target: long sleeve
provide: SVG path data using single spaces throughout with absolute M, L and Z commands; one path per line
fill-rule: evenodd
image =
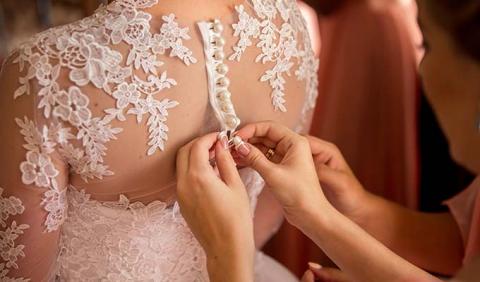
M 18 54 L 14 54 L 4 65 L 0 74 L 0 159 L 2 166 L 0 173 L 0 245 L 0 281 L 49 281 L 55 276 L 55 265 L 58 252 L 59 228 L 66 215 L 66 188 L 68 184 L 68 167 L 58 152 L 58 145 L 69 138 L 69 130 L 46 118 L 38 102 L 39 90 L 54 86 L 52 76 L 58 75 L 59 70 L 48 68 L 46 64 L 26 65 L 19 60 Z

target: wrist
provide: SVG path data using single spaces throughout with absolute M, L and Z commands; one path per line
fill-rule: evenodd
M 365 190 L 364 191 L 361 197 L 358 198 L 360 203 L 359 208 L 355 211 L 346 216 L 352 221 L 361 226 L 370 221 L 372 216 L 378 216 L 378 213 L 376 212 L 378 204 L 377 196 Z
M 323 195 L 309 195 L 308 198 L 301 202 L 301 204 L 294 208 L 286 210 L 286 217 L 290 223 L 297 228 L 305 233 L 309 231 L 313 227 L 312 223 L 320 220 L 323 222 L 325 217 L 329 217 L 328 216 L 335 208 L 327 201 Z
M 253 282 L 255 248 L 253 242 L 246 244 L 233 244 L 222 249 L 219 248 L 212 252 L 207 253 L 207 267 L 211 282 L 220 281 L 245 282 Z
M 303 220 L 302 218 L 301 224 L 297 226 L 302 232 L 308 236 L 310 234 L 317 233 L 319 229 L 324 227 L 329 226 L 335 216 L 340 213 L 326 200 L 325 203 L 317 205 L 315 208 L 309 208 L 305 210 Z
M 237 237 L 237 234 L 231 236 L 227 236 L 228 238 L 217 239 L 212 246 L 206 249 L 205 250 L 207 257 L 213 259 L 221 257 L 244 258 L 249 258 L 254 256 L 255 250 L 255 243 L 254 241 L 253 230 L 250 236 L 246 236 L 239 232 Z

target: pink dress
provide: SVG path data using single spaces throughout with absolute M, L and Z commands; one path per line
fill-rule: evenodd
M 417 206 L 418 162 L 416 139 L 416 118 L 418 80 L 416 72 L 419 55 L 416 46 L 420 41 L 420 35 L 416 23 L 416 13 L 412 1 L 395 1 L 346 1 L 345 5 L 333 14 L 320 20 L 322 47 L 320 61 L 322 62 L 319 72 L 319 97 L 311 133 L 316 136 L 336 144 L 341 150 L 359 179 L 370 191 L 413 208 Z
M 464 264 L 470 263 L 475 257 L 480 255 L 480 177 L 477 177 L 474 181 L 468 188 L 446 202 L 458 225 L 464 242 L 465 250 Z

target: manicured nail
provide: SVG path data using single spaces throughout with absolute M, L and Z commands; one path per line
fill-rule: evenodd
M 319 264 L 313 262 L 309 262 L 308 264 L 311 269 L 315 269 L 318 270 L 322 269 L 322 266 Z
M 228 149 L 229 148 L 228 141 L 228 137 L 226 136 L 222 136 L 221 141 L 222 145 L 224 149 Z
M 239 154 L 241 157 L 245 157 L 249 155 L 250 151 L 250 149 L 243 141 L 236 149 Z
M 228 149 L 229 145 L 228 147 L 228 137 L 225 132 L 221 132 L 220 134 L 219 132 L 218 139 L 219 139 L 221 143 L 223 148 L 226 149 Z

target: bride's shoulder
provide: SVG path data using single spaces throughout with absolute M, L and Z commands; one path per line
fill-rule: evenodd
M 132 68 L 155 72 L 154 68 L 158 67 L 156 60 L 152 59 L 154 55 L 161 55 L 167 50 L 177 46 L 177 55 L 187 64 L 195 62 L 192 53 L 181 46 L 181 39 L 189 39 L 188 30 L 181 27 L 175 22 L 174 14 L 162 16 L 164 28 L 159 32 L 152 32 L 151 24 L 152 16 L 147 10 L 157 4 L 159 0 L 118 0 L 108 5 L 103 5 L 91 16 L 69 24 L 52 28 L 37 34 L 21 44 L 12 52 L 6 61 L 6 67 L 18 66 L 18 75 L 20 83 L 25 84 L 32 80 L 42 86 L 62 81 L 68 86 L 71 82 L 80 87 L 91 83 L 97 88 L 112 93 L 111 84 L 117 84 L 132 76 Z M 27 85 L 22 85 L 19 89 L 16 96 L 20 96 L 29 90 Z M 62 79 L 62 70 L 66 70 L 68 79 Z

